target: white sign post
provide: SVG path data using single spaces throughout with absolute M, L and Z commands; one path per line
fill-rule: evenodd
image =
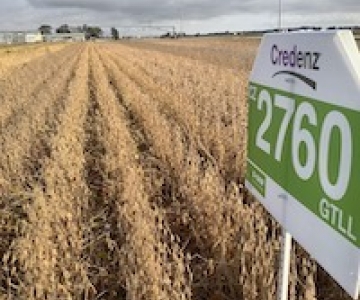
M 289 232 L 287 232 L 284 228 L 283 231 L 282 243 L 281 248 L 282 246 L 281 253 L 281 258 L 280 262 L 281 264 L 279 268 L 279 284 L 278 299 L 280 300 L 284 300 L 288 299 L 289 276 L 290 268 L 291 251 L 292 237 Z
M 284 249 L 289 249 L 291 244 L 291 234 L 310 254 L 352 297 L 357 298 L 359 293 L 360 261 L 359 249 L 360 243 L 360 55 L 351 31 L 327 31 L 325 32 L 306 32 L 271 34 L 265 35 L 261 43 L 250 78 L 249 92 L 248 158 L 247 163 L 246 186 L 278 221 L 285 230 Z M 287 278 L 287 271 L 283 268 L 282 285 Z M 287 299 L 287 287 L 282 290 L 282 299 Z M 286 264 L 289 259 L 285 250 L 283 263 Z

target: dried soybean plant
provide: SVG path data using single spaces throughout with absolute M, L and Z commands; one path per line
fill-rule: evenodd
M 23 207 L 25 218 L 19 225 L 19 230 L 8 251 L 4 256 L 3 261 L 7 277 L 7 291 L 9 299 L 68 299 L 73 297 L 78 298 L 90 289 L 91 285 L 87 279 L 86 263 L 81 259 L 83 243 L 81 218 L 86 198 L 86 189 L 83 179 L 83 144 L 84 138 L 83 127 L 86 111 L 88 87 L 86 81 L 88 64 L 87 59 L 87 51 L 85 50 L 73 71 L 74 75 L 69 86 L 65 90 L 53 91 L 55 95 L 63 93 L 62 98 L 64 102 L 63 109 L 47 116 L 56 120 L 54 136 L 48 136 L 49 156 L 38 158 L 43 160 L 39 170 L 32 170 L 36 175 L 33 183 L 33 189 L 29 195 L 29 203 Z M 49 103 L 53 98 L 48 98 Z M 66 82 L 65 78 L 61 79 Z
M 243 89 L 235 90 L 236 79 L 228 80 L 233 74 L 216 70 L 212 74 L 210 66 L 198 63 L 199 71 L 194 70 L 192 65 L 186 61 L 172 57 L 155 59 L 157 53 L 138 53 L 130 48 L 108 50 L 114 61 L 109 70 L 119 69 L 123 74 L 116 84 L 124 90 L 128 89 L 128 98 L 134 98 L 128 104 L 146 129 L 155 153 L 164 160 L 162 165 L 168 165 L 166 174 L 170 174 L 172 187 L 181 199 L 190 202 L 182 203 L 187 207 L 179 214 L 179 218 L 187 210 L 186 214 L 196 221 L 192 223 L 195 242 L 201 261 L 216 267 L 215 274 L 212 279 L 216 278 L 215 283 L 209 278 L 200 280 L 197 284 L 208 289 L 219 289 L 218 294 L 228 294 L 232 297 L 237 294 L 241 294 L 247 298 L 268 298 L 275 294 L 277 267 L 277 261 L 279 253 L 279 229 L 269 215 L 257 204 L 240 194 L 236 185 L 243 174 L 243 166 L 245 139 L 246 107 L 244 102 L 237 104 L 240 110 L 233 104 L 235 96 L 245 100 L 245 83 L 242 84 Z M 242 167 L 234 171 L 231 159 L 240 147 L 237 163 Z M 214 75 L 207 77 L 206 83 L 200 79 L 204 73 Z M 240 128 L 240 137 L 236 139 L 235 126 Z M 207 85 L 215 87 L 210 95 Z M 310 279 L 309 286 L 304 285 L 305 290 L 314 285 Z M 217 84 L 219 75 L 226 79 Z M 298 281 L 295 277 L 296 290 L 300 290 Z M 228 159 L 222 159 L 224 151 L 228 154 Z M 223 151 L 215 152 L 214 144 Z M 241 278 L 234 280 L 223 281 L 227 278 Z M 122 55 L 111 54 L 120 50 Z M 240 210 L 239 201 L 244 202 Z M 251 254 L 246 256 L 242 257 L 244 252 Z M 175 73 L 179 76 L 169 76 Z M 209 255 L 209 249 L 214 252 Z M 314 272 L 308 275 L 313 276 Z
M 152 206 L 144 189 L 144 171 L 137 161 L 138 153 L 138 146 L 129 127 L 126 122 L 127 118 L 125 107 L 121 105 L 121 101 L 111 89 L 107 80 L 106 72 L 99 57 L 95 52 L 92 57 L 93 63 L 93 75 L 96 86 L 94 95 L 99 106 L 99 112 L 101 116 L 104 138 L 103 143 L 108 152 L 105 156 L 105 169 L 111 173 L 117 171 L 121 179 L 121 183 L 113 179 L 108 183 L 114 192 L 115 204 L 118 226 L 123 238 L 122 243 L 118 245 L 118 256 L 122 267 L 119 271 L 121 277 L 124 281 L 128 299 L 190 299 L 191 293 L 189 289 L 190 275 L 187 260 L 177 242 L 177 238 L 170 231 L 160 209 L 156 206 Z
M 61 49 L 65 48 L 66 44 L 54 44 L 52 45 L 48 45 L 45 47 L 41 45 L 33 45 L 1 46 L 0 49 L 0 78 L 7 75 L 15 69 L 20 68 L 36 59 L 41 58 L 50 53 L 56 52 L 61 50 Z
M 278 266 L 280 228 L 259 203 L 248 194 L 244 187 L 247 115 L 246 94 L 247 79 L 258 41 L 243 39 L 213 40 L 189 40 L 160 42 L 94 43 L 75 44 L 53 52 L 32 57 L 26 65 L 4 71 L 8 76 L 0 82 L 0 95 L 3 108 L 0 112 L 0 257 L 0 299 L 211 299 L 275 299 Z M 290 299 L 324 299 L 326 294 L 333 299 L 345 299 L 344 295 L 305 253 L 300 247 L 292 249 Z

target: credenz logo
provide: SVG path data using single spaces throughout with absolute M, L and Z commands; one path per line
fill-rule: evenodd
M 271 48 L 270 55 L 270 59 L 272 64 L 276 66 L 291 68 L 290 70 L 287 69 L 276 72 L 272 77 L 285 74 L 293 76 L 301 80 L 308 85 L 313 89 L 316 90 L 316 82 L 310 78 L 296 71 L 299 70 L 306 69 L 316 71 L 320 71 L 320 61 L 321 53 L 314 51 L 306 51 L 298 50 L 297 44 L 296 46 L 295 44 L 291 50 L 285 49 L 281 49 L 278 45 L 274 44 Z

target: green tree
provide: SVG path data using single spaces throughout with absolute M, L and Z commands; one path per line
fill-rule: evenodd
M 41 25 L 38 29 L 43 35 L 47 34 L 51 34 L 52 32 L 52 26 L 45 24 Z
M 87 38 L 100 38 L 102 36 L 103 32 L 101 28 L 97 26 L 87 26 L 87 29 L 86 34 Z
M 119 31 L 114 27 L 112 27 L 111 30 L 111 35 L 114 40 L 118 40 L 119 38 Z
M 68 24 L 64 24 L 62 25 L 56 29 L 56 32 L 59 33 L 69 33 L 71 32 Z

